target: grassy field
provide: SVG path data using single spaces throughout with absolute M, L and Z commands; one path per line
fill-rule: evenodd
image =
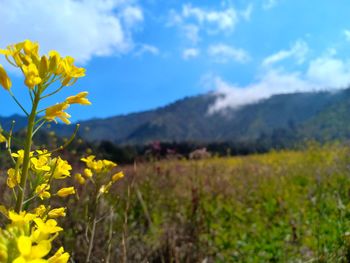
M 93 256 L 97 263 L 102 259 L 113 262 L 301 262 L 348 262 L 350 258 L 350 150 L 347 146 L 335 145 L 321 147 L 310 145 L 305 151 L 284 151 L 244 157 L 224 158 L 214 158 L 196 161 L 186 160 L 167 160 L 138 164 L 128 167 L 123 167 L 126 177 L 110 191 L 109 197 L 99 205 L 100 220 L 97 226 L 96 239 L 93 251 Z M 88 212 L 91 207 L 91 190 L 85 186 L 79 188 L 79 199 L 71 197 L 69 207 L 70 215 L 64 222 L 66 231 L 63 240 L 66 247 L 73 251 L 72 256 L 81 263 L 87 245 L 84 236 L 85 222 L 89 221 Z

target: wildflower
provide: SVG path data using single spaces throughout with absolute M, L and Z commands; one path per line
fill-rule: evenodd
M 75 190 L 74 187 L 66 187 L 68 188 L 63 188 L 59 190 L 56 194 L 61 197 L 67 197 L 69 195 L 75 194 Z
M 85 168 L 84 171 L 84 175 L 89 178 L 91 178 L 93 175 L 92 171 L 88 168 Z
M 48 157 L 45 155 L 40 155 L 39 158 L 31 158 L 31 161 L 33 170 L 38 171 L 46 171 L 46 172 L 51 170 L 51 168 L 48 164 Z
M 31 56 L 38 58 L 39 57 L 38 53 L 39 49 L 39 44 L 37 42 L 33 42 L 29 40 L 25 40 L 23 43 L 23 50 L 26 55 Z
M 16 263 L 35 262 L 39 263 L 41 262 L 45 262 L 45 260 L 39 260 L 41 259 L 49 253 L 51 249 L 51 242 L 48 240 L 44 240 L 40 241 L 37 245 L 33 245 L 31 238 L 27 236 L 26 236 L 21 235 L 17 240 L 17 246 L 19 253 L 20 251 L 20 256 L 16 258 L 13 262 Z
M 95 156 L 93 155 L 91 155 L 85 158 L 81 158 L 81 161 L 85 162 L 88 167 L 90 166 L 95 158 Z
M 47 190 L 51 189 L 50 188 L 50 185 L 46 184 L 48 183 L 43 183 L 45 184 L 42 184 L 36 187 L 35 193 L 39 196 L 41 200 L 45 199 L 46 198 L 50 198 L 51 196 L 51 195 Z
M 31 63 L 28 66 L 24 65 L 22 67 L 23 72 L 25 76 L 25 85 L 29 87 L 31 89 L 35 88 L 34 87 L 42 82 L 42 80 L 40 77 L 38 69 L 36 65 Z
M 69 176 L 70 176 L 70 170 L 72 170 L 72 166 L 65 160 L 63 160 L 59 157 L 51 160 L 52 165 L 54 165 L 54 169 L 53 178 L 58 179 L 63 179 Z
M 0 63 L 0 85 L 3 86 L 4 89 L 9 90 L 10 90 L 10 89 L 12 85 L 11 81 L 2 65 Z
M 80 93 L 74 96 L 69 96 L 71 97 L 66 98 L 66 102 L 70 104 L 76 104 L 87 105 L 91 105 L 91 103 L 86 97 L 88 94 L 88 92 L 80 92 Z
M 23 163 L 24 155 L 24 150 L 18 150 L 17 153 L 12 153 L 12 155 L 11 153 L 12 157 L 17 158 L 17 162 L 21 165 Z M 30 157 L 34 156 L 33 155 L 33 152 L 30 152 Z
M 110 170 L 116 166 L 117 166 L 117 164 L 111 161 L 107 160 L 104 160 L 102 161 L 105 168 L 105 169 Z
M 65 253 L 63 247 L 60 247 L 53 256 L 48 259 L 48 263 L 64 263 L 68 262 L 69 258 L 69 255 L 66 251 Z
M 57 124 L 56 118 L 58 118 L 62 121 L 67 124 L 70 124 L 70 121 L 67 119 L 71 117 L 68 113 L 64 112 L 69 106 L 69 104 L 65 102 L 61 103 L 59 103 L 50 107 L 47 108 L 45 118 L 49 121 L 55 121 Z
M 50 218 L 65 217 L 66 215 L 65 209 L 66 208 L 63 207 L 59 208 L 53 209 L 49 211 L 48 215 Z
M 49 71 L 49 63 L 48 59 L 45 55 L 41 57 L 40 62 L 39 69 L 39 73 L 40 77 L 44 78 L 48 73 Z
M 115 174 L 112 176 L 112 181 L 113 183 L 124 177 L 124 173 L 123 172 L 119 172 Z
M 85 162 L 87 167 L 97 173 L 108 172 L 118 164 L 108 160 L 94 160 L 95 158 L 95 156 L 91 155 L 89 156 L 85 158 L 81 158 L 81 161 Z
M 10 220 L 12 221 L 12 225 L 18 226 L 22 226 L 27 224 L 35 218 L 36 218 L 36 215 L 31 213 L 27 213 L 26 211 L 23 211 L 18 214 L 10 210 L 8 215 Z
M 7 180 L 7 184 L 9 188 L 13 188 L 17 185 L 19 184 L 20 180 L 20 176 L 19 171 L 13 168 L 9 168 L 7 172 L 8 176 Z
M 39 217 L 42 217 L 46 211 L 47 210 L 45 206 L 44 205 L 40 205 L 40 206 L 34 209 L 35 214 Z
M 55 234 L 63 230 L 62 228 L 57 226 L 57 224 L 56 220 L 52 219 L 48 219 L 45 223 L 43 219 L 39 218 L 35 218 L 34 221 L 37 227 L 32 234 L 32 240 L 38 242 L 42 241 L 40 240 L 45 240 L 51 237 L 50 236 L 50 235 Z
M 0 127 L 0 143 L 6 142 L 7 141 L 5 137 L 2 133 L 2 129 Z
M 85 178 L 81 176 L 83 175 L 79 174 L 81 173 L 77 173 L 75 176 L 75 180 L 77 180 L 79 184 L 83 185 L 84 183 L 85 185 Z

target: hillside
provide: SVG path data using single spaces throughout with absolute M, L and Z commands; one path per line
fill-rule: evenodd
M 200 142 L 241 141 L 253 141 L 268 137 L 275 136 L 282 132 L 284 134 L 291 134 L 295 137 L 302 138 L 315 138 L 320 140 L 343 139 L 349 138 L 350 130 L 350 89 L 337 92 L 298 93 L 282 95 L 276 95 L 268 99 L 236 109 L 229 109 L 209 115 L 207 110 L 214 102 L 217 95 L 208 94 L 185 98 L 158 109 L 101 119 L 93 119 L 81 122 L 80 135 L 87 140 L 93 141 L 108 140 L 120 144 L 144 144 L 155 140 L 164 141 L 196 141 Z M 16 115 L 5 118 L 0 118 L 1 125 L 6 129 L 10 127 L 12 118 L 16 120 L 16 129 L 24 127 L 25 122 L 23 117 Z M 74 129 L 74 125 L 52 125 L 53 129 L 59 134 L 67 136 Z

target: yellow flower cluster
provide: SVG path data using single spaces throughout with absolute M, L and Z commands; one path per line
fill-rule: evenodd
M 33 179 L 32 184 L 35 189 L 35 193 L 40 199 L 50 198 L 51 194 L 49 193 L 50 187 L 50 183 L 55 179 L 64 179 L 70 176 L 70 171 L 72 170 L 72 166 L 65 160 L 64 160 L 59 157 L 52 157 L 48 151 L 38 150 L 34 152 L 30 152 L 30 167 L 29 172 L 30 176 L 29 179 Z M 7 180 L 7 184 L 9 188 L 13 188 L 19 185 L 21 178 L 21 173 L 23 164 L 24 156 L 24 150 L 20 150 L 16 153 L 12 153 L 12 157 L 16 160 L 15 168 L 10 168 L 7 172 L 8 176 Z
M 118 172 L 109 176 L 108 176 L 111 172 L 117 165 L 117 164 L 111 161 L 107 160 L 95 160 L 96 157 L 93 155 L 89 156 L 80 160 L 85 163 L 87 168 L 84 169 L 84 177 L 79 173 L 75 175 L 75 179 L 81 184 L 85 183 L 87 179 L 93 180 L 95 184 L 99 189 L 98 189 L 101 194 L 108 192 L 113 183 L 124 177 L 123 172 Z
M 8 211 L 8 217 L 12 223 L 5 229 L 0 229 L 0 262 L 13 262 L 17 263 L 28 262 L 50 262 L 63 263 L 67 262 L 70 255 L 61 248 L 52 256 L 47 260 L 42 258 L 48 255 L 51 250 L 51 242 L 57 235 L 63 229 L 57 226 L 57 222 L 53 219 L 66 216 L 66 208 L 62 207 L 51 209 L 41 204 L 38 208 L 33 209 L 33 213 L 29 213 L 22 211 L 19 215 L 12 211 Z M 53 157 L 47 150 L 30 151 L 29 180 L 33 190 L 29 195 L 28 200 L 32 200 L 38 197 L 40 200 L 49 199 L 52 195 L 50 192 L 53 180 L 61 180 L 70 176 L 71 166 L 67 161 L 57 157 Z M 8 188 L 13 188 L 20 187 L 21 175 L 24 158 L 24 149 L 11 154 L 16 162 L 15 166 L 7 171 L 8 176 L 7 181 Z M 76 193 L 74 187 L 66 187 L 58 190 L 54 196 L 65 197 Z M 8 261 L 9 256 L 14 261 Z
M 57 225 L 56 220 L 52 219 L 43 218 L 33 213 L 22 212 L 18 214 L 12 211 L 8 211 L 8 219 L 12 222 L 4 229 L 0 229 L 0 262 L 4 262 L 24 263 L 28 262 L 33 263 L 42 263 L 46 262 L 51 263 L 66 263 L 69 259 L 69 254 L 61 247 L 52 255 L 48 257 L 52 248 L 52 242 L 63 229 Z
M 64 112 L 71 104 L 91 105 L 91 102 L 86 98 L 88 94 L 88 92 L 82 92 L 78 94 L 77 95 L 68 97 L 65 101 L 66 102 L 59 103 L 50 107 L 47 108 L 45 118 L 49 121 L 57 121 L 54 119 L 58 118 L 62 121 L 67 124 L 70 124 L 70 121 L 67 119 L 71 117 L 68 113 Z
M 48 55 L 39 56 L 39 47 L 38 43 L 32 42 L 29 39 L 24 41 L 7 47 L 7 49 L 1 49 L 0 54 L 4 55 L 10 64 L 21 69 L 25 77 L 24 83 L 28 88 L 32 89 L 39 84 L 41 89 L 46 89 L 48 81 L 52 82 L 58 80 L 60 81 L 62 86 L 69 86 L 75 83 L 78 78 L 85 76 L 85 69 L 74 66 L 74 59 L 68 56 L 63 58 L 60 55 L 57 51 L 50 51 Z M 5 89 L 11 89 L 11 82 L 4 71 L 2 67 L 0 67 L 0 77 L 2 85 Z
M 0 49 L 0 54 L 4 55 L 9 63 L 15 67 L 20 68 L 25 78 L 24 82 L 27 87 L 42 98 L 55 94 L 65 86 L 70 86 L 74 84 L 78 78 L 85 76 L 85 69 L 74 66 L 74 59 L 71 57 L 61 57 L 57 51 L 50 51 L 48 55 L 39 56 L 39 44 L 25 39 L 25 41 L 9 46 L 5 49 Z M 54 121 L 58 118 L 68 125 L 71 122 L 68 120 L 71 116 L 64 111 L 72 104 L 91 105 L 90 101 L 86 98 L 88 94 L 87 92 L 82 92 L 76 95 L 68 97 L 64 102 L 51 106 L 47 108 L 45 117 L 46 121 Z M 7 90 L 11 90 L 11 81 L 1 64 L 0 67 L 0 85 L 2 86 Z M 60 86 L 57 90 L 47 95 L 41 96 L 49 86 L 56 82 L 60 82 Z

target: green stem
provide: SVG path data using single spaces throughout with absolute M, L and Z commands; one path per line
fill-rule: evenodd
M 97 188 L 95 195 L 93 210 L 92 215 L 92 227 L 90 236 L 89 240 L 89 244 L 88 251 L 86 259 L 86 263 L 89 263 L 91 259 L 92 250 L 94 245 L 94 241 L 96 229 L 97 219 L 97 212 L 99 201 L 99 196 L 98 189 L 100 188 Z
M 35 124 L 36 113 L 40 98 L 40 94 L 35 94 L 35 95 L 31 112 L 28 118 L 28 122 L 26 138 L 25 143 L 24 154 L 22 171 L 21 175 L 20 188 L 19 186 L 18 196 L 15 209 L 16 212 L 19 213 L 22 211 L 23 202 L 25 194 L 27 180 L 28 176 L 30 161 L 30 155 L 32 144 L 33 131 Z
M 27 111 L 25 109 L 17 99 L 14 95 L 11 90 L 9 91 L 10 95 L 19 107 L 20 107 L 27 117 L 29 117 L 29 115 Z

